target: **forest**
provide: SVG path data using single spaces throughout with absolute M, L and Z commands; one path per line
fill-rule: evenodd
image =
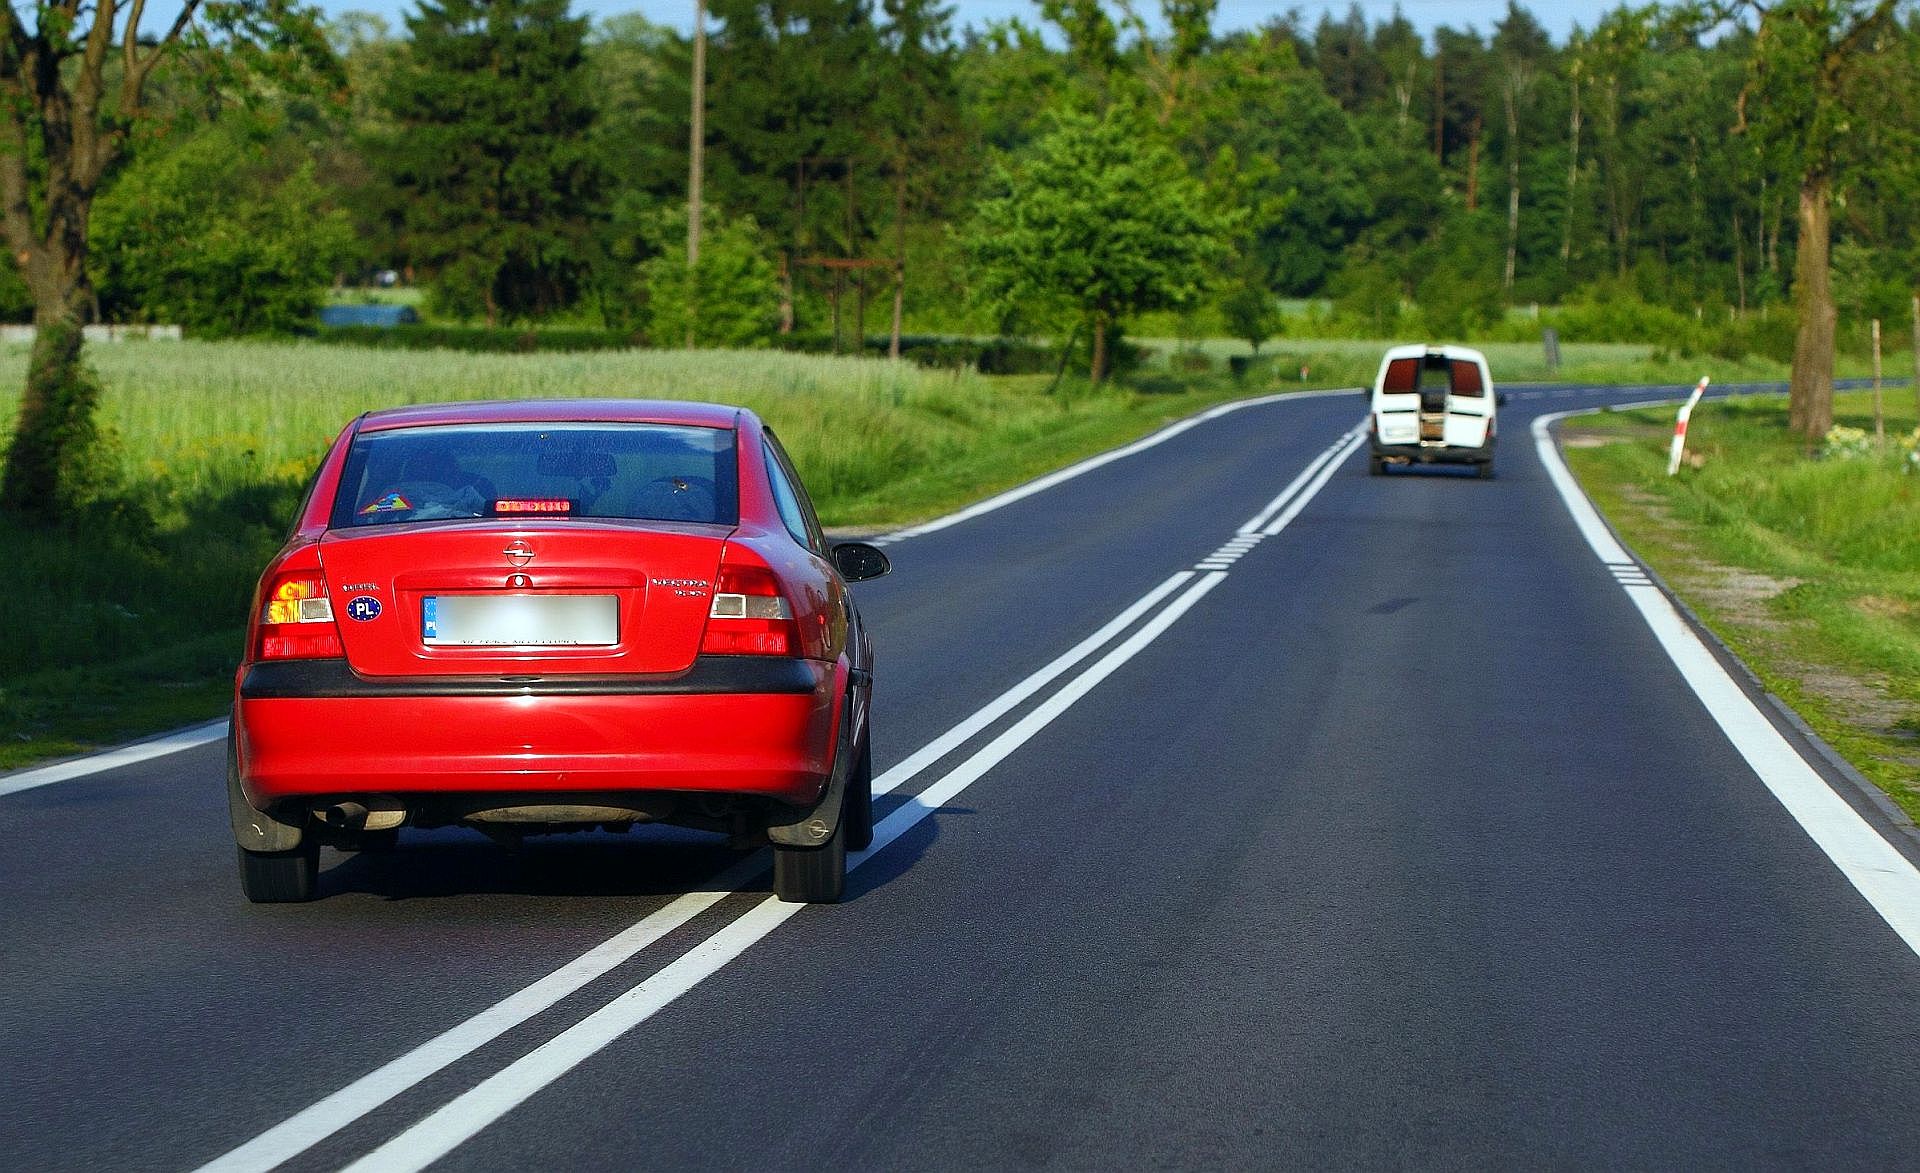
M 1126 360 L 1125 335 L 1240 338 L 1255 349 L 1276 336 L 1536 339 L 1547 325 L 1571 342 L 1653 341 L 1678 351 L 1794 362 L 1794 429 L 1826 435 L 1835 349 L 1861 349 L 1873 320 L 1904 323 L 1920 263 L 1920 11 L 1892 0 L 1720 0 L 1611 10 L 1559 43 L 1517 2 L 1489 29 L 1441 27 L 1425 37 L 1404 17 L 1282 15 L 1248 31 L 1215 28 L 1215 1 L 1038 0 L 1035 16 L 961 30 L 936 0 L 713 0 L 698 38 L 625 14 L 594 22 L 559 0 L 420 0 L 397 29 L 364 12 L 330 18 L 286 0 L 186 6 L 163 37 L 146 33 L 142 4 L 109 0 L 88 13 L 50 2 L 1 29 L 0 204 L 18 266 L 0 269 L 0 314 L 41 326 L 0 507 L 30 513 L 90 435 L 95 392 L 80 365 L 79 322 L 179 324 L 193 337 L 296 335 L 373 342 L 365 333 L 317 330 L 325 301 L 417 302 L 433 344 L 585 345 L 883 350 L 989 366 L 978 338 L 1029 339 L 1028 370 L 1078 355 L 1093 383 Z
M 1677 317 L 1718 323 L 1786 309 L 1793 280 L 1802 179 L 1816 133 L 1832 137 L 1832 275 L 1843 335 L 1872 317 L 1903 321 L 1920 263 L 1920 21 L 1885 19 L 1826 96 L 1773 25 L 1692 9 L 1618 8 L 1558 45 L 1518 3 L 1490 30 L 1442 27 L 1426 39 L 1404 18 L 1280 16 L 1254 31 L 1215 32 L 1211 0 L 1165 0 L 1156 36 L 1136 9 L 1095 0 L 1041 0 L 1035 18 L 956 33 L 951 12 L 928 0 L 713 0 L 707 41 L 702 255 L 695 294 L 686 269 L 691 40 L 632 13 L 594 22 L 570 14 L 565 0 L 449 0 L 419 5 L 397 29 L 366 13 L 326 21 L 324 49 L 291 68 L 224 69 L 184 55 L 156 77 L 153 115 L 101 187 L 92 222 L 93 293 L 100 321 L 181 323 L 200 337 L 306 330 L 329 287 L 418 283 L 430 315 L 457 322 L 593 326 L 659 344 L 767 345 L 782 336 L 885 332 L 898 270 L 907 324 L 915 332 L 1066 334 L 1084 307 L 993 271 L 1008 229 L 992 215 L 1062 128 L 1101 125 L 1108 141 L 1058 167 L 1164 167 L 1148 198 L 1185 207 L 1212 241 L 1174 288 L 1115 310 L 1179 309 L 1196 331 L 1256 338 L 1288 327 L 1387 337 L 1411 329 L 1460 336 L 1493 330 L 1515 306 L 1592 306 L 1575 331 L 1597 340 L 1643 335 Z M 17 321 L 32 316 L 27 287 L 9 272 L 0 307 Z M 1312 299 L 1315 322 L 1283 321 L 1280 299 Z

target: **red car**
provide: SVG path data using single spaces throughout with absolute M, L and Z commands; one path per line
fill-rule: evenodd
M 664 821 L 774 845 L 774 890 L 785 901 L 834 902 L 843 894 L 846 851 L 866 848 L 872 837 L 869 731 L 871 646 L 846 584 L 888 573 L 885 554 L 859 542 L 828 545 L 803 487 L 771 429 L 743 408 L 697 403 L 576 400 L 425 405 L 371 413 L 352 422 L 329 449 L 288 540 L 259 581 L 236 688 L 229 752 L 229 799 L 244 894 L 256 903 L 312 899 L 322 844 L 350 850 L 392 845 L 399 827 L 471 826 L 507 843 L 529 834 Z

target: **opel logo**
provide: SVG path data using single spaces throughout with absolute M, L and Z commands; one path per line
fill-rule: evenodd
M 527 565 L 534 557 L 534 551 L 530 544 L 524 540 L 515 540 L 507 545 L 503 551 L 505 558 L 515 567 Z

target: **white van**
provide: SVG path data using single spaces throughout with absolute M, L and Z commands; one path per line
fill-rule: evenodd
M 1411 345 L 1391 348 L 1383 358 L 1370 395 L 1371 434 L 1369 472 L 1381 476 L 1388 464 L 1453 463 L 1472 465 L 1479 477 L 1492 477 L 1497 428 L 1496 407 L 1504 398 L 1495 392 L 1484 354 L 1462 346 Z

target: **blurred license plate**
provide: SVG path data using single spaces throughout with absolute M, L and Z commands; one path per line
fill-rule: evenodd
M 455 595 L 424 597 L 422 641 L 429 645 L 495 646 L 545 646 L 610 645 L 618 643 L 618 601 L 615 595 L 507 595 L 493 596 Z

